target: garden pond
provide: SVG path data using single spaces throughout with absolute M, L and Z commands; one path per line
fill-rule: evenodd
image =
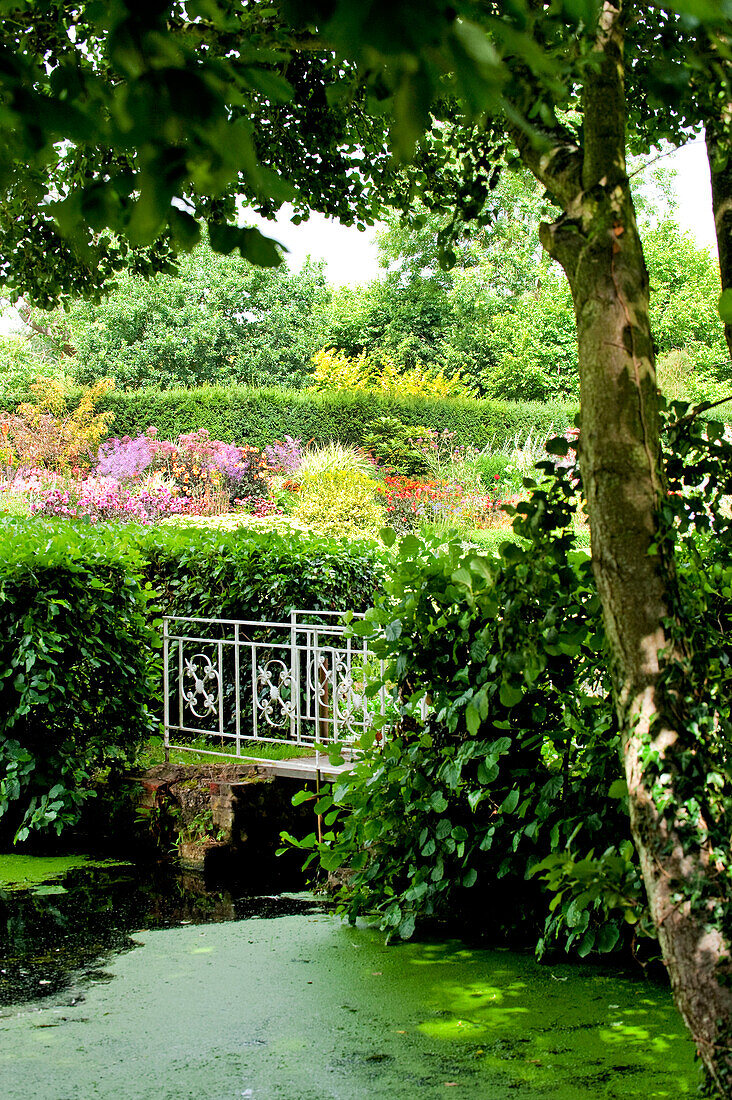
M 537 964 L 530 953 L 476 948 L 454 940 L 434 939 L 387 947 L 376 928 L 346 926 L 310 894 L 252 893 L 242 882 L 212 883 L 195 874 L 105 862 L 0 856 L 0 1095 L 8 1100 L 88 1100 L 93 1097 L 121 1100 L 226 1100 L 247 1097 L 264 1100 L 358 1100 L 401 1097 L 467 1097 L 480 1100 L 583 1100 L 675 1098 L 696 1093 L 697 1075 L 692 1049 L 666 989 L 614 965 Z

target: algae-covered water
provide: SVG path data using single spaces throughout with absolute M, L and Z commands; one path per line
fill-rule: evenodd
M 0 1096 L 13 1100 L 78 1100 L 96 1097 L 123 1100 L 225 1100 L 244 1097 L 278 1100 L 357 1100 L 410 1097 L 468 1097 L 480 1100 L 582 1100 L 674 1098 L 694 1094 L 697 1078 L 692 1049 L 665 989 L 609 966 L 537 965 L 530 954 L 470 948 L 453 940 L 386 947 L 376 930 L 346 927 L 307 896 L 251 897 L 241 885 L 212 889 L 196 876 L 151 876 L 131 867 L 69 869 L 50 894 L 33 889 L 0 891 Z

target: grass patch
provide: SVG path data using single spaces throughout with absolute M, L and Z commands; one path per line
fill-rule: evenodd
M 472 545 L 490 554 L 496 554 L 503 542 L 512 542 L 524 546 L 528 545 L 528 541 L 516 534 L 511 526 L 490 528 L 474 529 L 463 531 L 458 528 L 452 530 L 439 528 L 446 536 L 461 538 L 467 546 Z M 577 549 L 590 549 L 590 529 L 588 525 L 575 517 L 573 522 L 575 538 L 575 545 Z M 425 526 L 422 530 L 425 535 L 430 532 L 430 528 Z
M 191 751 L 183 751 L 170 748 L 169 763 L 180 765 L 188 765 L 204 763 L 210 763 L 215 759 L 202 750 L 215 751 L 234 760 L 238 759 L 235 753 L 235 744 L 225 739 L 221 748 L 221 741 L 213 737 L 201 737 L 190 742 Z M 284 760 L 315 755 L 315 747 L 305 747 L 290 743 L 256 743 L 242 740 L 241 747 L 242 755 L 259 759 Z M 139 768 L 148 769 L 165 762 L 163 738 L 155 735 L 147 743 L 139 756 L 137 764 Z

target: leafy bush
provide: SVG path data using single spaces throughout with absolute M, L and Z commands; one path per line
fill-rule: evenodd
M 675 349 L 659 356 L 657 363 L 657 377 L 659 387 L 667 401 L 686 401 L 693 402 L 714 401 L 729 395 L 729 378 L 717 376 L 715 356 L 708 347 Z
M 376 499 L 379 483 L 357 470 L 342 470 L 335 468 L 327 468 L 315 473 L 298 473 L 300 488 L 291 514 L 303 523 L 315 526 L 328 535 L 335 536 L 366 534 L 376 535 L 384 523 L 384 513 Z
M 511 458 L 506 452 L 498 451 L 497 452 L 479 453 L 472 458 L 472 464 L 485 485 L 490 484 L 497 477 L 503 479 L 511 462 Z
M 368 454 L 358 448 L 346 446 L 333 442 L 324 445 L 308 448 L 302 455 L 298 469 L 298 478 L 307 477 L 318 477 L 324 474 L 356 474 L 367 478 L 374 473 L 374 464 Z
M 128 550 L 115 549 L 111 541 L 38 523 L 2 525 L 3 551 L 0 561 L 0 755 L 3 777 L 0 781 L 0 831 L 22 841 L 33 831 L 60 830 L 75 823 L 92 791 L 88 781 L 96 768 L 118 768 L 132 761 L 139 746 L 149 737 L 154 725 L 149 708 L 156 695 L 154 660 L 156 639 L 148 614 L 148 597 Z
M 353 871 L 337 897 L 340 910 L 351 918 L 374 910 L 390 935 L 411 936 L 417 920 L 461 911 L 496 931 L 521 928 L 539 938 L 545 910 L 538 884 L 526 875 L 551 853 L 611 849 L 628 833 L 623 799 L 607 802 L 607 792 L 620 773 L 613 710 L 609 699 L 599 604 L 587 555 L 575 551 L 571 520 L 575 489 L 563 469 L 554 483 L 540 486 L 515 523 L 522 544 L 504 543 L 493 560 L 456 542 L 402 539 L 384 600 L 353 631 L 370 637 L 375 654 L 385 662 L 384 676 L 371 687 L 386 686 L 400 718 L 384 743 L 367 749 L 363 763 L 319 801 L 332 826 L 317 854 L 328 872 L 347 866 Z M 580 954 L 612 948 L 629 927 L 625 902 L 615 906 L 609 890 L 596 909 L 578 905 L 545 930 L 541 946 L 558 941 L 575 945 Z
M 302 385 L 307 382 L 310 358 L 326 337 L 320 332 L 319 311 L 329 296 L 321 265 L 307 262 L 298 273 L 289 272 L 286 265 L 264 270 L 236 256 L 214 253 L 208 245 L 203 244 L 177 258 L 176 271 L 148 278 L 145 273 L 118 276 L 115 287 L 100 301 L 74 300 L 63 314 L 50 315 L 52 323 L 60 321 L 76 351 L 75 375 L 83 382 L 110 373 L 121 390 L 146 386 L 193 386 L 214 382 L 224 386 L 239 383 Z
M 523 404 L 464 398 L 433 399 L 349 390 L 319 393 L 284 389 L 261 389 L 238 386 L 201 386 L 194 389 L 145 390 L 108 393 L 99 408 L 113 412 L 116 435 L 140 436 L 154 423 L 160 438 L 175 439 L 181 434 L 205 428 L 214 439 L 263 447 L 288 435 L 321 444 L 332 440 L 363 447 L 366 435 L 381 417 L 392 416 L 408 426 L 452 431 L 460 444 L 499 448 L 519 434 L 524 438 L 530 431 L 546 434 L 554 426 L 572 423 L 578 409 L 574 403 Z M 78 397 L 78 390 L 69 397 L 70 408 Z
M 341 350 L 328 348 L 319 350 L 313 357 L 314 371 L 311 384 L 314 389 L 333 391 L 355 389 L 427 397 L 445 397 L 465 395 L 468 390 L 458 372 L 448 377 L 443 368 L 436 369 L 418 361 L 411 368 L 397 363 L 394 357 L 385 352 L 376 352 L 370 355 L 364 353 L 351 358 Z
M 294 532 L 217 530 L 175 525 L 158 527 L 154 534 L 143 534 L 138 544 L 145 560 L 144 573 L 156 593 L 156 599 L 165 613 L 209 617 L 285 620 L 293 608 L 364 611 L 371 606 L 383 583 L 385 567 L 384 553 L 371 543 L 338 541 L 311 534 Z
M 541 465 L 547 477 L 518 508 L 513 530 L 520 543 L 504 543 L 493 560 L 450 542 L 402 541 L 384 599 L 353 632 L 367 636 L 386 670 L 370 689 L 388 688 L 400 721 L 382 744 L 380 731 L 354 774 L 343 778 L 316 806 L 331 828 L 320 844 L 312 836 L 298 843 L 328 871 L 352 869 L 337 897 L 340 910 L 351 918 L 375 911 L 389 934 L 410 937 L 418 920 L 458 912 L 487 930 L 533 933 L 539 954 L 561 945 L 585 957 L 652 935 L 637 859 L 628 838 L 628 797 L 620 766 L 599 602 L 587 554 L 577 551 L 572 520 L 582 488 L 567 456 L 575 440 L 551 442 L 549 452 L 562 458 Z M 669 493 L 663 508 L 658 553 L 674 552 L 678 571 L 678 622 L 683 624 L 684 675 L 691 678 L 692 690 L 681 700 L 678 664 L 664 665 L 666 688 L 687 714 L 680 728 L 689 745 L 683 770 L 675 779 L 684 805 L 706 807 L 704 819 L 689 813 L 687 843 L 698 843 L 698 827 L 713 841 L 719 872 L 725 873 L 732 799 L 728 770 L 731 729 L 728 702 L 732 688 L 732 518 L 723 503 L 732 491 L 732 446 L 720 424 L 705 424 L 678 406 L 667 438 Z M 651 750 L 645 763 L 661 793 L 666 780 Z M 535 884 L 539 881 L 551 896 L 548 913 Z
M 0 433 L 2 437 L 2 459 L 6 464 L 27 465 L 40 465 L 62 470 L 74 466 L 83 467 L 87 466 L 99 442 L 107 433 L 114 414 L 109 410 L 99 412 L 98 407 L 104 397 L 115 385 L 110 379 L 104 379 L 81 391 L 74 402 L 69 403 L 69 394 L 63 383 L 56 379 L 46 378 L 30 386 L 34 401 L 21 402 L 14 414 L 0 413 Z
M 373 426 L 364 436 L 363 445 L 379 463 L 388 467 L 397 475 L 416 476 L 426 473 L 428 466 L 424 455 L 414 443 L 416 437 L 427 434 L 428 429 L 421 425 L 415 426 L 406 425 L 394 417 L 380 417 Z
M 28 390 L 32 383 L 43 377 L 56 377 L 62 372 L 53 357 L 42 357 L 33 342 L 25 337 L 15 334 L 0 336 L 0 402 L 4 403 L 7 395 Z

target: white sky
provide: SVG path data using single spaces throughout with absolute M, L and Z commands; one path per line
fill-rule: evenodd
M 327 280 L 336 286 L 366 283 L 383 273 L 378 265 L 375 239 L 376 227 L 368 228 L 364 233 L 314 213 L 307 222 L 294 227 L 285 217 L 275 223 L 261 223 L 264 232 L 278 240 L 288 248 L 287 263 L 293 270 L 299 270 L 308 255 L 326 261 Z M 708 247 L 714 253 L 716 249 L 715 231 L 712 213 L 709 169 L 703 138 L 698 139 L 660 161 L 677 171 L 675 182 L 679 203 L 677 215 L 681 227 L 692 232 L 699 245 Z
M 308 256 L 326 261 L 325 273 L 327 281 L 336 286 L 360 284 L 370 282 L 382 272 L 378 264 L 375 236 L 379 225 L 368 227 L 363 233 L 354 227 L 347 227 L 334 220 L 314 212 L 307 221 L 294 226 L 285 214 L 272 223 L 249 215 L 244 219 L 250 224 L 257 224 L 265 235 L 273 238 L 289 249 L 284 258 L 291 270 L 299 270 Z
M 700 246 L 707 247 L 716 255 L 716 238 L 712 207 L 710 171 L 703 138 L 698 138 L 692 143 L 676 151 L 666 159 L 666 163 L 677 170 L 675 182 L 679 203 L 678 220 L 681 227 L 692 232 Z

